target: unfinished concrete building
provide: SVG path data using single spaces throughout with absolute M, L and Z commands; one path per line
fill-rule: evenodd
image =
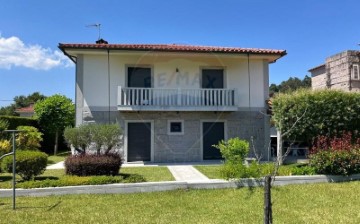
M 360 51 L 352 50 L 348 50 L 343 52 L 336 54 L 327 58 L 324 64 L 315 67 L 309 70 L 311 74 L 312 80 L 312 89 L 322 89 L 326 88 L 331 89 L 337 89 L 347 91 L 355 91 L 360 92 L 360 73 L 359 69 L 360 63 Z

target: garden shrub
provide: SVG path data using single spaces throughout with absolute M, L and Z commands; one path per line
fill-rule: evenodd
M 97 154 L 101 154 L 101 149 L 103 146 L 104 150 L 104 154 L 105 154 L 109 153 L 111 149 L 119 143 L 119 137 L 121 134 L 121 130 L 118 124 L 98 124 L 96 125 L 92 125 L 91 124 L 90 129 L 92 133 L 92 141 L 96 144 Z
M 248 155 L 249 151 L 249 142 L 245 140 L 242 140 L 238 138 L 231 138 L 226 141 L 222 140 L 217 144 L 219 145 L 214 145 L 212 146 L 219 149 L 221 153 L 223 158 L 224 158 L 226 163 L 243 163 L 246 156 Z
M 68 144 L 73 146 L 78 152 L 82 153 L 86 153 L 86 149 L 88 148 L 91 143 L 91 137 L 90 126 L 92 125 L 79 125 L 81 126 L 75 128 L 71 127 L 69 127 L 65 128 L 64 132 L 64 136 L 65 140 Z
M 309 164 L 314 168 L 316 172 L 320 174 L 335 175 L 349 175 L 353 174 L 360 173 L 360 149 L 353 149 L 346 151 L 321 151 L 310 155 L 310 160 Z
M 249 142 L 245 140 L 242 140 L 238 138 L 232 138 L 225 141 L 223 140 L 218 143 L 218 145 L 213 145 L 213 147 L 217 148 L 221 151 L 222 156 L 225 160 L 225 162 L 221 168 L 220 171 L 221 176 L 226 179 L 230 179 L 247 178 L 252 177 L 256 178 L 260 176 L 260 167 L 258 162 L 253 162 L 248 166 L 244 165 L 244 161 L 249 152 Z
M 341 136 L 337 137 L 330 138 L 325 136 L 320 136 L 315 140 L 309 157 L 310 159 L 309 164 L 314 168 L 317 173 L 321 174 L 344 175 L 349 175 L 353 174 L 360 173 L 360 138 L 356 138 L 348 132 L 344 132 Z
M 272 100 L 272 110 L 273 114 L 272 119 L 274 120 L 276 127 L 284 133 L 287 132 L 286 138 L 299 140 L 309 143 L 311 143 L 314 138 L 320 135 L 331 137 L 336 136 L 341 132 L 345 130 L 355 134 L 360 126 L 360 93 L 331 90 L 319 90 L 315 91 L 311 90 L 300 90 L 292 93 L 284 94 L 277 94 Z M 297 119 L 300 117 L 304 117 L 301 119 Z
M 122 159 L 120 155 L 114 153 L 110 153 L 105 155 L 89 155 L 85 154 L 77 155 L 73 155 L 66 158 L 65 163 L 65 168 L 66 174 L 71 175 L 83 176 L 100 175 L 118 175 L 120 168 L 122 164 Z
M 30 149 L 37 149 L 41 147 L 40 143 L 43 139 L 42 138 L 43 133 L 39 132 L 37 128 L 30 126 L 18 126 L 17 129 L 18 130 L 22 132 L 19 132 L 16 138 L 16 142 L 17 148 L 21 150 Z
M 9 140 L 3 139 L 5 140 L 0 140 L 0 156 L 4 155 L 5 154 L 10 152 L 12 148 L 12 146 Z
M 43 173 L 46 169 L 48 156 L 44 153 L 39 151 L 25 150 L 20 151 L 16 152 L 16 173 L 24 180 L 30 180 L 39 175 Z M 12 156 L 3 159 L 2 166 L 3 164 L 3 169 L 7 172 L 12 172 L 13 160 Z
M 102 153 L 107 155 L 120 141 L 121 130 L 119 124 L 89 124 L 87 125 L 80 125 L 79 127 L 71 128 L 69 127 L 65 129 L 64 134 L 65 139 L 69 145 L 73 145 L 78 152 L 85 153 L 89 150 L 91 144 L 94 143 L 96 150 L 96 152 L 98 155 Z

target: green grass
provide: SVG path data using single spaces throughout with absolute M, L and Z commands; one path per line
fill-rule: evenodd
M 301 172 L 308 171 L 306 164 L 291 164 L 287 165 L 284 165 L 279 168 L 278 175 L 280 176 L 301 175 L 302 175 Z M 193 166 L 206 176 L 211 179 L 223 179 L 223 178 L 220 171 L 222 166 L 220 165 L 196 165 L 198 166 Z M 261 175 L 264 176 L 270 174 L 272 174 L 274 167 L 273 163 L 265 163 L 260 165 L 261 169 Z
M 18 188 L 33 188 L 44 187 L 67 186 L 85 185 L 94 184 L 121 183 L 137 182 L 141 182 L 166 181 L 170 181 L 174 180 L 174 179 L 167 167 L 130 167 L 126 168 L 120 168 L 120 176 L 110 177 L 102 176 L 98 177 L 94 176 L 86 177 L 68 176 L 63 169 L 55 170 L 47 170 L 40 176 L 35 179 L 35 181 L 21 181 L 19 176 L 17 179 L 18 182 L 17 185 Z M 0 188 L 12 188 L 12 178 L 11 174 L 0 174 Z
M 64 153 L 59 153 L 59 154 L 55 156 L 53 155 L 49 155 L 48 160 L 48 165 L 55 164 L 59 162 L 64 161 L 67 156 L 70 155 L 70 152 L 62 152 Z
M 0 198 L 0 222 L 5 223 L 88 223 L 207 223 L 263 223 L 263 192 L 262 188 L 243 189 L 195 190 L 129 194 L 51 196 L 47 197 L 21 197 L 17 199 L 17 210 L 13 211 L 11 207 L 11 198 Z M 360 182 L 351 182 L 347 183 L 318 184 L 306 185 L 292 185 L 273 188 L 272 192 L 273 204 L 273 215 L 274 223 L 357 223 L 360 219 L 360 196 L 359 192 Z
M 194 167 L 210 179 L 223 179 L 220 172 L 221 166 L 222 165 L 196 165 Z
M 146 180 L 148 182 L 167 181 L 171 181 L 175 180 L 170 171 L 169 171 L 167 167 L 123 167 L 125 168 L 121 168 L 120 172 L 122 173 L 131 174 L 139 174 L 143 176 Z

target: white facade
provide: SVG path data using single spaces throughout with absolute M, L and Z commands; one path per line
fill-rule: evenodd
M 108 54 L 99 55 L 85 54 L 78 55 L 78 65 L 83 67 L 80 75 L 83 79 L 83 88 L 82 90 L 84 107 L 109 107 L 109 94 L 110 96 L 110 106 L 111 110 L 116 110 L 118 90 L 118 86 L 126 87 L 126 75 L 128 66 L 141 67 L 150 67 L 152 70 L 154 88 L 173 88 L 200 89 L 201 75 L 201 68 L 223 68 L 225 72 L 225 78 L 224 87 L 228 89 L 236 89 L 238 94 L 238 102 L 237 106 L 240 108 L 247 108 L 252 107 L 261 108 L 265 107 L 265 101 L 268 97 L 269 75 L 268 70 L 268 60 L 259 58 L 249 58 L 249 64 L 247 57 L 242 56 L 234 57 L 220 57 L 216 55 L 205 56 L 183 55 L 152 54 L 142 55 L 119 55 L 110 52 L 108 65 Z M 108 67 L 110 68 L 108 74 Z

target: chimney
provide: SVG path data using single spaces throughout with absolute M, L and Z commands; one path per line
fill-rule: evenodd
M 108 41 L 105 40 L 101 38 L 102 39 L 97 40 L 96 43 L 97 44 L 108 44 Z

